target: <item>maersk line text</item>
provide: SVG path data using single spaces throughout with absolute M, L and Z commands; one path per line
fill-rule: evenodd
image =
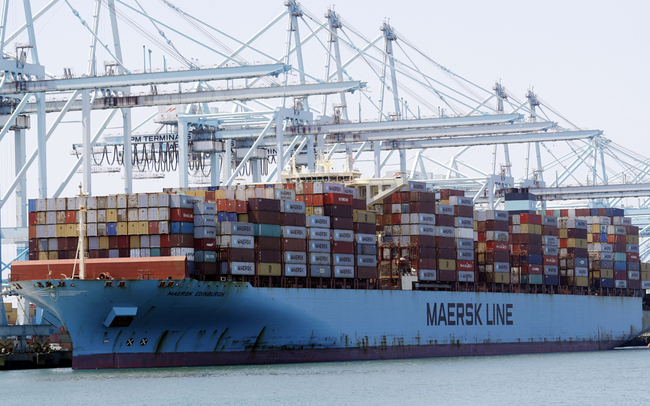
M 442 325 L 449 326 L 465 325 L 469 326 L 476 325 L 483 325 L 485 319 L 485 325 L 513 325 L 513 304 L 509 303 L 494 304 L 476 303 L 444 303 L 427 303 L 427 326 L 438 326 Z

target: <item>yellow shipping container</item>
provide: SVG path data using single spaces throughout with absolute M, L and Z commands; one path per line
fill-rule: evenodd
M 640 263 L 640 270 L 643 271 L 650 271 L 650 263 Z
M 248 214 L 238 214 L 238 220 L 239 222 L 248 223 Z
M 119 236 L 123 236 L 128 235 L 128 223 L 126 222 L 118 222 L 117 225 L 117 235 Z
M 304 209 L 306 210 L 306 215 L 314 215 L 314 207 L 310 206 L 308 206 Z
M 150 233 L 149 232 L 148 221 L 142 221 L 138 222 L 138 234 L 142 235 L 146 235 Z
M 79 236 L 78 231 L 78 225 L 76 224 L 67 224 L 66 227 L 66 236 L 69 237 L 77 237 Z
M 455 260 L 443 259 L 439 259 L 438 262 L 438 269 L 440 270 L 451 271 L 455 271 L 456 269 L 456 262 Z
M 587 240 L 585 239 L 568 238 L 567 241 L 567 247 L 570 248 L 582 248 L 586 249 L 587 247 Z
M 510 282 L 510 273 L 507 273 L 495 272 L 493 273 L 492 274 L 494 279 L 494 283 L 505 284 L 509 284 Z
M 281 272 L 282 268 L 280 263 L 257 263 L 257 274 L 260 276 L 281 276 Z
M 563 228 L 560 228 L 559 231 L 559 238 L 566 239 L 564 238 L 568 238 L 568 230 Z
M 375 213 L 367 212 L 369 211 L 359 210 L 354 210 L 353 213 L 353 221 L 358 223 L 362 223 L 375 224 L 376 220 L 376 216 Z
M 63 238 L 67 237 L 67 229 L 66 224 L 57 224 L 56 227 L 56 237 L 59 238 Z
M 109 222 L 117 222 L 117 210 L 115 209 L 109 209 L 107 210 L 106 211 L 106 221 Z
M 58 260 L 58 251 L 48 251 L 47 254 L 47 259 L 50 260 Z
M 109 249 L 109 237 L 107 236 L 103 236 L 99 237 L 99 249 L 101 250 L 105 250 Z
M 215 193 L 215 199 L 226 199 L 226 195 L 225 190 L 216 190 Z
M 642 271 L 641 274 L 641 279 L 645 281 L 650 281 L 650 271 Z
M 575 286 L 581 287 L 585 287 L 589 286 L 589 278 L 587 277 L 570 277 L 569 280 L 569 284 Z M 572 282 L 571 278 L 572 279 L 574 280 Z
M 626 238 L 626 243 L 629 244 L 639 244 L 639 236 L 637 235 L 627 235 Z
M 39 260 L 48 260 L 48 252 L 46 251 L 43 251 L 39 252 Z
M 612 269 L 601 269 L 601 278 L 610 278 L 610 279 L 614 278 L 614 270 Z
M 131 235 L 129 239 L 130 241 L 130 248 L 141 248 L 140 242 L 141 240 L 139 235 Z
M 138 222 L 129 222 L 128 225 L 128 232 L 127 230 L 128 235 L 139 235 L 139 226 Z

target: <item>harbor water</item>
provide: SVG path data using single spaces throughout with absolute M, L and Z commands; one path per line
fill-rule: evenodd
M 248 405 L 497 405 L 543 404 L 548 405 L 575 405 L 648 404 L 650 397 L 648 390 L 650 349 L 641 347 L 594 352 L 402 360 L 357 362 L 191 368 L 81 371 L 62 369 L 10 371 L 0 372 L 0 388 L 3 404 L 76 405 L 187 405 L 191 404 Z

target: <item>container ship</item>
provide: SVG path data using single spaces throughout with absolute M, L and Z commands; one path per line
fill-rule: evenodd
M 573 209 L 546 211 L 513 211 L 479 210 L 460 189 L 427 190 L 425 183 L 403 181 L 392 189 L 348 179 L 342 183 L 305 179 L 278 184 L 176 189 L 156 193 L 29 200 L 29 261 L 12 262 L 10 290 L 52 313 L 68 330 L 73 344 L 73 369 L 191 366 L 365 360 L 613 349 L 650 329 L 645 291 L 650 288 L 650 264 L 640 263 L 638 230 L 621 209 Z

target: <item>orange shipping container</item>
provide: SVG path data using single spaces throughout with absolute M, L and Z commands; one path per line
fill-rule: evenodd
M 86 260 L 86 279 L 97 279 L 103 273 L 108 273 L 113 279 L 180 279 L 189 277 L 186 256 L 180 257 L 158 257 L 136 258 L 98 258 Z M 17 281 L 39 280 L 48 279 L 48 275 L 57 275 L 57 279 L 64 274 L 68 279 L 72 277 L 74 260 L 64 260 L 26 261 L 12 261 L 12 282 Z M 75 270 L 78 277 L 78 264 Z

